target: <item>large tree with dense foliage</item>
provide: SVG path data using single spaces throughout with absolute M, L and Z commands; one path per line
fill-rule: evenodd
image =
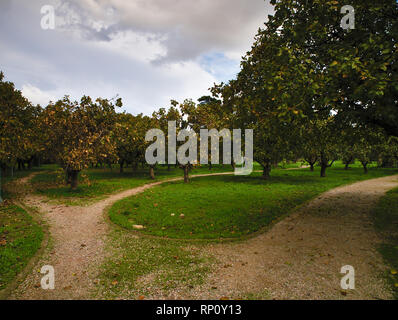
M 252 51 L 244 62 L 253 68 L 249 74 L 253 81 L 275 89 L 275 99 L 283 112 L 293 108 L 298 108 L 305 114 L 325 110 L 338 112 L 341 118 L 353 122 L 359 122 L 381 126 L 391 135 L 398 135 L 398 67 L 397 63 L 398 53 L 397 41 L 398 33 L 398 6 L 395 0 L 380 0 L 370 1 L 354 0 L 349 3 L 355 10 L 355 30 L 345 30 L 339 25 L 343 16 L 340 11 L 345 2 L 333 1 L 309 0 L 305 1 L 285 0 L 274 0 L 270 2 L 275 6 L 275 14 L 270 16 L 265 28 L 258 35 Z M 274 61 L 270 61 L 266 56 L 271 56 Z M 269 62 L 273 67 L 266 66 Z
M 95 163 L 109 159 L 115 159 L 116 151 L 116 145 L 112 138 L 112 130 L 114 129 L 116 117 L 115 106 L 120 107 L 122 104 L 120 98 L 114 103 L 108 100 L 99 98 L 94 102 L 90 97 L 84 96 L 80 102 L 73 102 L 67 97 L 47 106 L 43 112 L 43 124 L 46 129 L 46 142 L 48 155 L 61 165 L 65 171 L 67 178 L 67 183 L 70 184 L 72 189 L 76 189 L 78 185 L 78 176 L 80 171 L 87 168 L 90 164 Z
M 295 134 L 302 125 L 307 129 L 305 156 L 312 166 L 317 159 L 321 166 L 321 176 L 325 176 L 326 170 L 337 158 L 338 125 L 361 123 L 383 126 L 391 135 L 396 133 L 397 125 L 396 56 L 397 6 L 395 1 L 375 1 L 370 4 L 362 1 L 354 1 L 350 3 L 356 10 L 356 30 L 345 30 L 339 25 L 343 16 L 340 12 L 342 5 L 337 1 L 310 0 L 306 1 L 284 0 L 272 0 L 276 11 L 257 35 L 251 51 L 243 58 L 241 71 L 236 79 L 218 87 L 222 93 L 223 103 L 239 121 L 242 127 L 254 126 L 258 131 L 255 152 L 263 158 L 272 150 L 284 157 L 285 151 L 295 149 Z M 284 136 L 284 124 L 290 125 L 291 130 L 290 135 Z M 286 148 L 281 148 L 282 144 L 274 142 L 283 137 L 281 141 L 286 142 Z M 272 128 L 282 128 L 282 130 L 272 130 Z
M 166 161 L 169 172 L 172 165 L 169 161 L 168 154 L 169 143 L 169 139 L 168 134 L 167 136 L 170 121 L 176 121 L 176 126 L 178 129 L 181 125 L 182 118 L 181 113 L 178 107 L 179 103 L 175 100 L 171 100 L 169 109 L 161 108 L 157 111 L 152 114 L 152 118 L 155 124 L 154 128 L 157 128 L 163 131 L 167 135 L 165 136 L 166 142 Z M 152 167 L 152 174 L 154 174 L 153 169 Z
M 136 116 L 126 113 L 121 113 L 116 116 L 116 124 L 113 133 L 113 138 L 116 143 L 117 156 L 119 157 L 120 172 L 123 173 L 124 165 L 130 163 L 132 164 L 134 170 L 137 168 L 139 163 L 145 162 L 145 148 L 147 144 L 145 140 L 145 135 L 147 130 L 151 129 L 153 125 L 153 121 L 150 117 L 144 116 L 141 114 Z
M 355 137 L 356 135 L 355 144 L 354 142 L 355 157 L 359 160 L 363 167 L 365 175 L 368 171 L 368 165 L 373 161 L 377 160 L 380 151 L 380 147 L 386 142 L 386 138 L 383 132 L 379 131 L 376 131 L 372 128 L 360 127 L 356 128 Z
M 33 106 L 11 82 L 4 81 L 4 75 L 0 72 L 0 167 L 4 176 L 7 168 L 11 168 L 12 172 L 16 163 L 27 162 L 31 164 L 33 157 L 38 155 L 43 149 L 43 140 L 42 133 L 39 129 L 39 120 L 42 109 L 38 106 Z
M 309 163 L 312 170 L 315 162 L 318 162 L 321 168 L 321 177 L 326 177 L 327 168 L 331 167 L 335 161 L 339 159 L 341 143 L 340 128 L 336 122 L 336 118 L 332 116 L 326 119 L 321 118 L 319 119 L 306 119 L 306 120 L 301 128 L 301 138 L 299 143 L 302 157 Z

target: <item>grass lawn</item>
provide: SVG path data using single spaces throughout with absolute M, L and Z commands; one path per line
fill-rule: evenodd
M 398 188 L 389 192 L 386 196 L 382 198 L 373 212 L 376 230 L 379 231 L 385 240 L 385 242 L 380 246 L 379 250 L 385 260 L 391 268 L 387 275 L 388 280 L 392 287 L 394 292 L 394 296 L 398 301 Z
M 42 170 L 39 168 L 35 168 L 31 170 L 15 171 L 12 177 L 10 176 L 2 177 L 2 181 L 3 188 L 2 193 L 2 197 L 5 201 L 0 204 L 0 290 L 4 289 L 16 276 L 24 268 L 40 247 L 43 237 L 43 233 L 42 229 L 25 210 L 13 204 L 9 200 L 17 196 L 13 193 L 21 190 L 15 190 L 12 184 L 14 180 L 26 177 L 33 172 Z
M 111 171 L 108 167 L 103 169 L 97 168 L 84 170 L 82 173 L 88 177 L 88 183 L 83 181 L 75 191 L 71 191 L 69 187 L 63 184 L 60 185 L 57 181 L 57 171 L 58 167 L 53 165 L 42 167 L 48 171 L 37 175 L 32 180 L 33 186 L 37 192 L 46 196 L 50 199 L 68 205 L 88 205 L 104 198 L 108 195 L 119 192 L 153 182 L 153 180 L 150 180 L 148 169 L 139 169 L 135 172 L 130 168 L 126 168 L 124 173 L 120 173 L 118 168 L 114 167 Z M 156 170 L 156 181 L 168 179 L 176 177 L 183 177 L 183 172 L 181 169 L 172 167 L 169 172 L 165 166 L 158 166 Z M 213 166 L 212 171 L 206 166 L 193 169 L 190 175 L 216 173 L 233 171 L 230 165 L 220 166 Z M 258 164 L 254 169 L 259 170 Z
M 359 165 L 353 165 L 349 171 L 345 171 L 339 162 L 336 167 L 328 171 L 328 178 L 324 179 L 319 178 L 319 169 L 312 173 L 307 169 L 296 171 L 273 170 L 271 181 L 263 181 L 257 173 L 249 177 L 222 176 L 191 179 L 189 186 L 182 183 L 169 183 L 152 189 L 140 195 L 123 200 L 115 204 L 110 210 L 110 217 L 116 223 L 128 229 L 134 224 L 141 223 L 147 227 L 142 233 L 185 239 L 214 239 L 222 235 L 236 238 L 246 234 L 246 230 L 254 232 L 284 213 L 288 212 L 295 206 L 333 187 L 353 182 L 397 173 L 397 169 L 371 169 L 368 175 L 364 175 Z M 154 294 L 165 297 L 179 290 L 189 290 L 207 280 L 207 276 L 216 260 L 204 254 L 203 246 L 207 246 L 208 242 L 188 242 L 181 240 L 170 241 L 166 239 L 137 238 L 134 233 L 126 232 L 121 229 L 113 229 L 108 245 L 111 254 L 103 264 L 97 288 L 97 297 L 110 298 L 150 299 Z M 258 299 L 259 297 L 243 293 L 242 299 Z M 178 216 L 181 212 L 185 214 L 184 220 Z M 244 214 L 252 218 L 248 220 Z M 170 213 L 176 213 L 173 218 Z
M 172 292 L 181 288 L 189 289 L 201 284 L 206 280 L 206 276 L 210 272 L 213 261 L 211 257 L 204 256 L 198 245 L 190 246 L 183 242 L 153 239 L 138 238 L 132 234 L 119 229 L 111 232 L 107 245 L 107 250 L 110 254 L 101 268 L 94 297 L 108 299 L 143 299 L 152 299 L 154 294 L 166 296 Z
M 41 228 L 24 210 L 17 206 L 7 203 L 0 206 L 0 290 L 5 288 L 26 265 L 39 248 L 40 248 L 43 237 L 43 233 Z
M 398 173 L 396 169 L 381 169 L 371 168 L 366 176 L 360 167 L 354 165 L 347 171 L 339 164 L 327 172 L 327 178 L 320 178 L 318 170 L 311 172 L 307 169 L 288 171 L 279 169 L 272 171 L 272 178 L 268 181 L 264 181 L 259 173 L 254 173 L 249 177 L 228 176 L 205 177 L 194 179 L 188 185 L 181 182 L 177 182 L 164 184 L 133 197 L 119 201 L 111 207 L 109 214 L 111 221 L 127 229 L 133 230 L 135 225 L 141 225 L 145 227 L 141 232 L 150 235 L 179 239 L 204 239 L 237 238 L 253 233 L 269 225 L 274 221 L 297 206 L 332 188 L 357 181 Z
M 1 185 L 1 195 L 3 199 L 12 198 L 13 196 L 11 195 L 12 191 L 16 191 L 18 190 L 13 190 L 12 186 L 12 182 L 18 179 L 24 178 L 28 176 L 34 172 L 39 172 L 43 170 L 43 168 L 36 168 L 36 167 L 29 170 L 14 171 L 14 172 L 12 177 L 9 172 L 6 177 L 2 176 L 1 177 L 0 181 Z

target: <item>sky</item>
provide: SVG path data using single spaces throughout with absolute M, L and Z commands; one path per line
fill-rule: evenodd
M 122 98 L 124 110 L 134 114 L 142 113 L 149 114 L 162 107 L 168 107 L 171 99 L 179 101 L 189 98 L 195 100 L 209 93 L 208 89 L 215 83 L 225 82 L 236 77 L 242 56 L 250 49 L 259 28 L 263 26 L 272 9 L 268 0 L 41 0 L 0 0 L 0 70 L 4 72 L 7 81 L 12 81 L 32 103 L 46 106 L 50 100 L 55 101 L 68 94 L 75 101 L 86 95 L 111 99 L 117 96 Z M 46 30 L 41 27 L 42 20 L 47 17 L 40 12 L 44 5 L 52 5 L 55 13 L 55 28 Z

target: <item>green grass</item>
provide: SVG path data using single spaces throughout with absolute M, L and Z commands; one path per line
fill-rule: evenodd
M 33 168 L 29 170 L 14 171 L 14 173 L 12 177 L 9 172 L 6 177 L 2 176 L 1 177 L 0 181 L 1 187 L 1 197 L 4 199 L 11 198 L 12 196 L 5 186 L 10 184 L 14 181 L 18 179 L 24 178 L 35 172 L 45 170 L 42 168 Z
M 39 174 L 32 179 L 33 186 L 37 192 L 46 196 L 50 199 L 68 205 L 87 205 L 102 199 L 111 194 L 119 192 L 153 182 L 149 177 L 148 169 L 139 169 L 134 173 L 131 168 L 126 168 L 124 173 L 120 173 L 118 168 L 116 167 L 111 170 L 109 168 L 84 170 L 82 173 L 88 177 L 89 183 L 81 183 L 76 191 L 71 191 L 68 186 L 57 183 L 57 176 L 56 167 L 46 167 L 50 171 Z M 156 170 L 156 181 L 158 181 L 183 176 L 183 172 L 181 169 L 172 167 L 170 172 L 163 166 L 158 166 Z M 223 166 L 214 166 L 211 171 L 207 166 L 196 168 L 191 171 L 191 175 L 227 172 L 232 172 L 232 167 L 227 165 Z
M 191 247 L 183 243 L 149 239 L 138 238 L 121 230 L 114 230 L 111 234 L 108 244 L 108 250 L 111 254 L 102 266 L 94 296 L 109 299 L 138 299 L 141 295 L 148 299 L 160 294 L 167 296 L 173 290 L 182 288 L 189 289 L 203 283 L 210 269 L 213 262 L 211 258 L 204 256 L 197 246 Z
M 244 298 L 244 300 L 256 300 L 254 301 L 263 300 L 270 300 L 271 298 L 270 294 L 269 293 L 266 289 L 261 292 L 257 293 L 247 293 Z
M 391 270 L 386 275 L 389 283 L 391 284 L 395 299 L 398 299 L 398 272 L 398 248 L 398 189 L 396 189 L 391 191 L 384 197 L 380 200 L 377 206 L 373 211 L 374 221 L 376 229 L 383 237 L 386 241 L 380 246 L 379 250 L 386 262 L 391 266 Z
M 43 233 L 41 228 L 22 208 L 8 203 L 0 205 L 0 290 L 5 288 L 27 264 L 29 260 L 36 252 L 40 247 L 43 237 Z
M 250 177 L 219 176 L 192 179 L 189 185 L 178 183 L 169 183 L 150 190 L 141 195 L 120 201 L 111 208 L 111 220 L 131 230 L 131 222 L 145 222 L 134 218 L 139 214 L 133 212 L 146 213 L 146 217 L 141 216 L 142 219 L 149 219 L 154 222 L 154 229 L 146 228 L 145 234 L 172 235 L 184 238 L 201 238 L 196 234 L 190 235 L 193 229 L 202 230 L 202 238 L 212 239 L 219 236 L 220 231 L 208 230 L 201 227 L 211 225 L 210 219 L 214 219 L 216 213 L 222 213 L 222 206 L 231 209 L 240 208 L 250 214 L 249 208 L 253 209 L 252 215 L 257 222 L 254 229 L 258 229 L 261 223 L 269 221 L 269 217 L 259 215 L 259 208 L 262 208 L 265 216 L 269 213 L 274 216 L 288 212 L 292 207 L 326 190 L 342 184 L 397 173 L 397 170 L 371 169 L 368 175 L 364 175 L 358 164 L 348 171 L 343 170 L 340 163 L 336 168 L 328 171 L 328 179 L 319 179 L 319 171 L 312 173 L 307 169 L 299 171 L 274 170 L 270 181 L 262 181 L 257 173 Z M 166 297 L 174 291 L 188 291 L 207 281 L 208 273 L 212 270 L 216 257 L 205 256 L 202 249 L 208 242 L 188 242 L 181 240 L 170 241 L 166 239 L 136 237 L 134 233 L 125 232 L 120 227 L 111 233 L 108 247 L 111 255 L 107 257 L 102 267 L 97 288 L 97 297 L 112 299 L 124 298 L 137 299 L 142 295 L 147 299 L 159 296 Z M 243 224 L 250 224 L 245 217 L 241 216 L 239 210 L 232 215 L 228 214 L 218 217 L 221 221 L 221 233 L 226 225 L 228 230 L 233 225 L 232 218 Z M 247 293 L 242 299 L 269 299 L 269 294 L 265 291 L 261 293 Z M 170 216 L 171 208 L 175 214 L 170 229 L 163 230 L 164 223 Z M 177 210 L 191 208 L 190 215 L 187 210 L 184 219 L 179 218 Z M 155 220 L 163 211 L 167 219 L 161 216 L 161 224 Z M 239 229 L 235 228 L 235 237 L 239 236 Z M 288 211 L 279 210 L 278 205 Z M 206 183 L 209 188 L 206 193 Z M 262 205 L 257 209 L 256 204 Z M 202 220 L 198 219 L 202 214 Z M 227 231 L 226 235 L 231 236 Z M 155 208 L 154 203 L 158 204 Z
M 328 178 L 319 178 L 319 172 L 311 172 L 307 169 L 291 171 L 273 170 L 271 179 L 267 181 L 262 180 L 259 172 L 247 177 L 229 176 L 205 177 L 194 179 L 188 185 L 181 182 L 167 183 L 147 191 L 139 195 L 122 200 L 113 205 L 109 212 L 110 220 L 127 229 L 133 230 L 135 225 L 142 225 L 146 228 L 140 232 L 149 235 L 179 239 L 203 239 L 240 238 L 260 230 L 268 225 L 297 206 L 332 188 L 353 182 L 397 173 L 397 169 L 378 169 L 372 168 L 367 175 L 363 174 L 362 169 L 354 165 L 350 170 L 346 171 L 340 165 L 328 170 Z
M 43 237 L 43 233 L 42 229 L 25 210 L 11 203 L 11 200 L 22 190 L 16 190 L 12 185 L 15 180 L 26 177 L 32 173 L 42 170 L 42 168 L 35 168 L 30 170 L 14 171 L 13 176 L 2 177 L 2 197 L 5 201 L 0 204 L 0 290 L 4 289 L 24 268 L 40 247 Z

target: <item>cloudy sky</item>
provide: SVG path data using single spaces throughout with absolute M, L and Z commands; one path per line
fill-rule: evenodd
M 124 109 L 132 113 L 149 114 L 160 107 L 168 107 L 170 99 L 198 98 L 208 93 L 208 89 L 216 82 L 227 81 L 237 74 L 241 57 L 250 49 L 253 38 L 272 10 L 268 0 L 42 0 L 0 0 L 0 68 L 5 74 L 6 80 L 11 81 L 34 103 L 45 105 L 51 100 L 57 100 L 66 94 L 77 100 L 83 95 L 94 97 L 112 98 L 118 95 L 123 99 Z M 55 8 L 55 30 L 42 30 L 41 23 L 44 16 L 40 11 L 46 4 Z

